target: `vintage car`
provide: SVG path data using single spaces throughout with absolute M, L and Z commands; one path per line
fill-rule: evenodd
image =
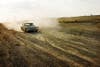
M 34 25 L 34 23 L 23 23 L 21 27 L 21 30 L 25 32 L 38 32 L 38 30 L 39 30 L 37 26 Z

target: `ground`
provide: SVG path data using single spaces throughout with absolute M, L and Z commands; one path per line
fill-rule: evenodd
M 27 33 L 19 32 L 11 30 L 6 29 L 1 23 L 0 27 L 0 67 L 100 67 L 100 31 L 97 25 L 99 24 L 95 24 L 95 25 L 90 23 L 88 24 L 83 24 L 67 23 L 69 24 L 63 23 L 61 23 L 59 24 L 60 28 L 56 29 L 50 28 L 45 29 L 45 28 L 40 30 L 42 31 L 38 33 Z

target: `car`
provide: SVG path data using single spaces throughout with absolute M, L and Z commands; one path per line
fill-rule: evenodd
M 25 32 L 38 32 L 39 31 L 38 27 L 33 24 L 35 23 L 23 23 L 21 27 L 21 30 Z

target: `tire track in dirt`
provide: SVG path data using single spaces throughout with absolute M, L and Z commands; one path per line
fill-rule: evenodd
M 65 59 L 66 59 L 66 56 L 69 56 L 67 57 L 67 62 L 69 57 L 70 58 L 69 60 L 70 62 L 74 61 L 75 64 L 77 62 L 83 64 L 83 65 L 90 65 L 91 66 L 90 64 L 92 64 L 92 66 L 94 65 L 92 63 L 95 61 L 91 60 L 91 58 L 90 59 L 88 59 L 89 57 L 88 58 L 83 56 L 85 56 L 80 54 L 78 55 L 74 53 L 73 55 L 73 54 L 67 51 L 67 55 L 66 55 L 66 52 L 65 49 L 61 47 L 61 45 L 60 46 L 57 46 L 56 47 L 54 45 L 52 46 L 52 44 L 49 44 L 48 42 L 47 43 L 44 42 L 44 43 L 42 41 L 38 41 L 37 39 L 34 38 L 34 39 L 32 37 L 28 36 L 28 38 L 27 38 L 27 36 L 26 36 L 26 39 L 28 39 L 34 43 L 36 43 L 37 45 L 43 49 L 43 52 L 45 50 L 45 51 L 47 50 L 50 49 L 48 52 L 51 52 L 50 54 L 52 54 L 52 52 L 58 53 L 58 55 L 61 55 L 59 53 L 62 52 L 65 55 Z M 61 40 L 59 40 L 59 38 L 56 38 L 56 37 L 53 38 L 54 41 L 56 44 L 59 44 L 58 41 L 61 41 L 62 42 L 67 43 Z M 47 39 L 49 38 L 49 41 L 50 41 L 50 37 L 54 37 L 49 35 L 50 37 L 43 37 Z M 80 50 L 77 47 L 76 50 Z M 72 56 L 74 59 L 71 58 L 70 57 Z M 76 61 L 75 61 L 75 58 L 76 58 Z M 81 63 L 83 61 L 84 63 Z M 44 36 L 43 34 L 42 36 Z M 86 59 L 84 60 L 84 58 Z M 73 60 L 71 61 L 71 59 Z M 91 61 L 93 62 L 91 63 Z M 75 44 L 75 43 L 72 43 Z M 89 61 L 86 60 L 89 60 Z M 98 63 L 97 66 L 98 66 Z M 39 42 L 41 42 L 39 43 Z M 53 48 L 51 49 L 51 48 Z M 46 35 L 46 34 L 45 34 Z M 22 37 L 22 36 L 21 36 Z M 52 39 L 51 40 L 52 40 Z M 37 40 L 37 41 L 36 40 Z M 62 44 L 63 45 L 63 44 Z M 84 52 L 84 51 L 83 52 Z M 86 52 L 85 52 L 86 53 Z M 79 59 L 80 58 L 80 59 Z M 79 59 L 79 60 L 78 59 Z M 81 60 L 81 61 L 80 61 Z M 90 61 L 90 62 L 89 62 Z
M 37 57 L 36 58 L 39 58 L 39 61 L 41 59 L 42 61 L 40 61 L 44 63 L 44 65 L 47 64 L 47 66 L 46 67 L 52 67 L 50 65 L 54 66 L 54 67 L 69 67 L 68 63 L 65 61 L 55 57 L 55 56 L 49 53 L 50 53 L 43 49 L 41 49 L 41 47 L 40 46 L 36 46 L 40 44 L 36 44 L 35 42 L 31 42 L 30 39 L 28 38 L 28 40 L 25 37 L 24 38 L 21 36 L 18 37 L 18 34 L 17 37 L 22 42 L 24 42 L 25 44 L 27 44 L 28 48 L 31 49 L 31 51 L 33 51 L 33 52 L 36 51 L 36 55 Z M 39 41 L 38 39 L 37 41 L 35 40 L 38 43 Z M 28 43 L 28 41 L 30 42 Z M 28 45 L 30 43 L 30 45 Z M 42 66 L 45 67 L 45 66 Z M 51 57 L 49 58 L 49 57 Z M 48 65 L 48 64 L 50 64 Z M 44 55 L 44 56 L 43 56 Z M 47 58 L 46 58 L 47 57 Z M 34 59 L 33 59 L 34 60 Z
M 92 53 L 82 50 L 80 47 L 77 47 L 77 44 L 74 43 L 70 43 L 70 40 L 69 43 L 67 43 L 67 41 L 62 41 L 61 39 L 58 38 L 55 38 L 55 37 L 49 35 L 49 39 L 51 38 L 51 42 L 53 38 L 53 43 L 55 43 L 55 45 L 53 46 L 58 47 L 60 49 L 64 50 L 66 52 L 66 51 L 68 52 L 75 55 L 74 55 L 86 60 L 88 60 L 88 61 L 96 64 L 99 65 L 99 63 L 97 64 L 97 62 L 95 63 L 95 61 L 94 60 L 92 60 L 93 57 L 90 56 L 93 55 Z M 76 47 L 73 47 L 73 45 L 76 46 Z M 98 57 L 94 55 L 94 57 Z M 69 50 L 72 50 L 72 51 L 69 51 Z M 61 44 L 62 42 L 63 44 Z M 70 44 L 69 46 L 68 44 Z M 64 45 L 64 48 L 63 45 Z M 77 52 L 74 51 L 77 51 Z M 60 44 L 58 45 L 58 44 Z M 77 52 L 79 52 L 77 53 Z M 50 41 L 50 40 L 49 40 Z M 58 43 L 57 42 L 58 42 Z M 66 43 L 67 43 L 67 44 Z M 85 44 L 84 45 L 85 45 Z M 80 48 L 80 49 L 79 49 Z M 90 53 L 90 54 L 89 54 Z M 78 59 L 78 58 L 77 58 Z

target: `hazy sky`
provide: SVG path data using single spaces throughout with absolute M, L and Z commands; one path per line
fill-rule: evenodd
M 96 14 L 100 14 L 100 0 L 0 0 L 0 21 L 4 21 L 20 19 L 26 19 L 36 17 L 55 17 L 70 16 L 74 16 L 85 15 Z

